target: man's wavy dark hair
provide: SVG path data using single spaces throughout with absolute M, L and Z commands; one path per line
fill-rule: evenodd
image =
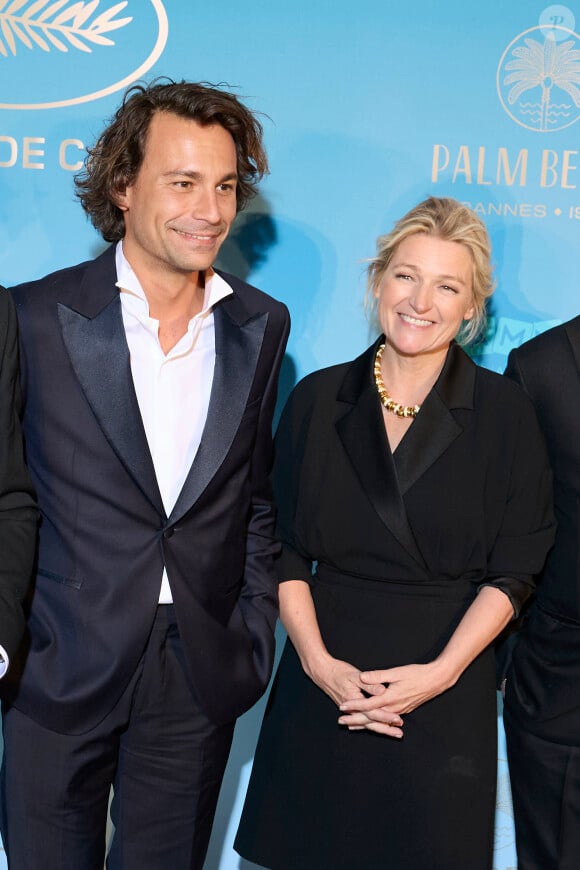
M 116 204 L 116 196 L 135 180 L 143 160 L 150 122 L 155 113 L 166 112 L 195 121 L 203 126 L 218 124 L 227 130 L 234 140 L 237 156 L 237 210 L 241 211 L 256 193 L 259 181 L 268 171 L 267 159 L 262 142 L 263 129 L 261 124 L 252 111 L 242 104 L 236 96 L 207 83 L 176 82 L 165 79 L 152 81 L 149 85 L 134 85 L 127 90 L 122 103 L 110 123 L 100 136 L 93 148 L 89 149 L 84 169 L 75 176 L 76 194 L 94 226 L 106 241 L 115 242 L 123 238 L 125 231 L 123 214 Z

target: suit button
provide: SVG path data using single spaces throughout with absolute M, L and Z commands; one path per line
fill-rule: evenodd
M 164 531 L 163 535 L 166 540 L 170 539 L 173 536 L 174 532 L 174 528 L 170 527 Z

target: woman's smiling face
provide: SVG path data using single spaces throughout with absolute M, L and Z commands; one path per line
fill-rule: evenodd
M 473 262 L 471 252 L 464 244 L 421 233 L 416 233 L 404 239 L 396 249 L 376 288 L 377 316 L 388 345 L 397 353 L 403 356 L 445 353 L 458 332 L 463 322 L 474 315 L 473 283 Z

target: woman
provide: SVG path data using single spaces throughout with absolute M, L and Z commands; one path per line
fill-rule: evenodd
M 369 288 L 383 335 L 359 359 L 312 374 L 298 385 L 288 402 L 278 431 L 275 479 L 284 552 L 280 565 L 280 615 L 289 635 L 269 701 L 235 847 L 244 857 L 274 870 L 379 870 L 490 870 L 492 863 L 496 768 L 496 691 L 492 641 L 522 608 L 553 539 L 549 470 L 532 406 L 516 385 L 474 364 L 453 339 L 475 337 L 484 325 L 486 300 L 492 292 L 489 238 L 480 219 L 454 200 L 431 198 L 416 206 L 381 240 L 369 270 Z

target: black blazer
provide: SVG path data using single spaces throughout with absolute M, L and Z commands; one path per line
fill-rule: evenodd
M 96 259 L 13 290 L 20 322 L 22 384 L 25 400 L 24 431 L 29 467 L 37 489 L 41 516 L 38 570 L 29 621 L 30 647 L 15 694 L 15 706 L 52 729 L 74 734 L 90 729 L 110 711 L 134 672 L 154 619 L 163 567 L 167 568 L 194 695 L 215 722 L 231 721 L 257 701 L 267 685 L 273 661 L 277 597 L 273 563 L 276 549 L 270 480 L 271 428 L 279 371 L 289 328 L 288 312 L 283 305 L 232 276 L 225 276 L 235 292 L 215 306 L 216 363 L 208 415 L 199 449 L 171 515 L 165 515 L 133 385 L 112 247 Z
M 12 300 L 5 289 L 0 287 L 0 642 L 11 660 L 15 655 L 24 631 L 23 603 L 31 578 L 35 548 L 37 517 L 33 487 L 24 462 L 19 413 L 17 322 Z
M 526 728 L 546 739 L 580 745 L 580 399 L 580 316 L 536 337 L 510 353 L 506 374 L 521 384 L 533 401 L 546 441 L 554 479 L 554 503 L 557 525 L 555 544 L 547 560 L 536 599 L 515 646 L 506 692 L 506 707 Z
M 392 455 L 388 445 L 372 372 L 377 343 L 354 361 L 313 373 L 300 383 L 287 403 L 276 437 L 275 487 L 279 504 L 279 532 L 285 547 L 279 569 L 281 579 L 311 579 L 312 563 L 318 561 L 318 571 L 330 569 L 379 581 L 464 583 L 473 597 L 481 584 L 497 585 L 511 598 L 516 612 L 534 589 L 534 575 L 542 566 L 554 534 L 551 504 L 551 476 L 543 441 L 531 403 L 520 388 L 498 375 L 475 365 L 457 345 L 452 344 L 443 370 L 408 432 Z M 360 543 L 354 552 L 350 543 L 354 537 Z M 346 513 L 340 506 L 347 503 L 353 507 Z

